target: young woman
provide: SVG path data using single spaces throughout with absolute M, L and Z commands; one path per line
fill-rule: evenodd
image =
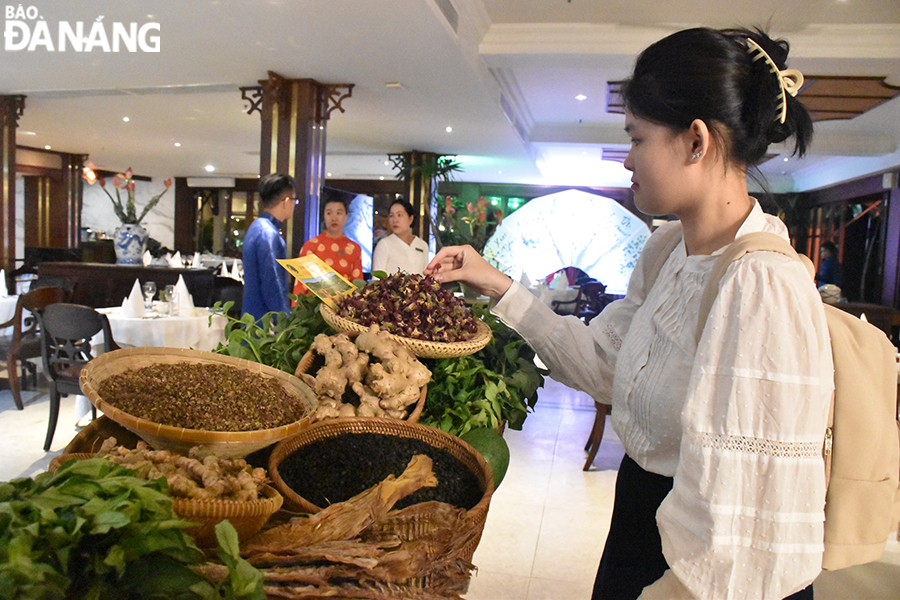
M 700 297 L 719 252 L 737 237 L 759 230 L 789 237 L 780 220 L 765 214 L 746 189 L 747 169 L 759 163 L 770 144 L 795 136 L 797 152 L 803 153 L 812 136 L 811 118 L 793 96 L 803 76 L 784 68 L 789 46 L 756 31 L 695 29 L 675 33 L 643 51 L 623 92 L 626 105 L 625 127 L 633 142 L 624 166 L 631 171 L 636 206 L 646 214 L 678 216 L 684 237 L 667 258 L 654 284 L 643 280 L 643 264 L 660 253 L 661 234 L 651 236 L 631 278 L 625 298 L 608 306 L 588 327 L 573 317 L 558 317 L 523 288 L 487 264 L 471 247 L 445 247 L 425 269 L 442 281 L 462 280 L 498 300 L 493 310 L 533 346 L 556 379 L 613 406 L 611 421 L 627 452 L 618 474 L 612 522 L 594 588 L 594 600 L 708 598 L 753 599 L 812 598 L 811 583 L 821 571 L 825 486 L 822 450 L 833 378 L 831 351 L 823 309 L 812 279 L 801 263 L 772 252 L 752 252 L 729 265 L 699 342 L 695 338 Z
M 412 233 L 411 227 L 414 221 L 414 211 L 408 200 L 398 199 L 391 204 L 388 219 L 388 223 L 391 234 L 379 241 L 373 252 L 373 271 L 383 271 L 389 274 L 400 270 L 406 273 L 417 274 L 422 274 L 428 262 L 428 246 L 426 242 Z
M 319 235 L 309 240 L 303 244 L 299 256 L 305 256 L 309 254 L 315 254 L 340 274 L 351 282 L 362 278 L 361 249 L 359 245 L 345 236 L 343 231 L 348 215 L 347 207 L 343 199 L 333 198 L 325 202 L 323 210 L 323 221 L 325 225 L 325 231 Z M 305 286 L 297 280 L 294 287 L 294 295 L 309 293 Z

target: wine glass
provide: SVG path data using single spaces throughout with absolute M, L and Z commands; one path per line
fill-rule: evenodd
M 157 289 L 156 283 L 151 281 L 143 283 L 142 289 L 145 300 L 145 308 L 148 310 L 152 309 L 152 301 L 156 293 Z

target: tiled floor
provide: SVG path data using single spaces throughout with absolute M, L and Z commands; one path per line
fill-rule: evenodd
M 550 380 L 540 394 L 536 412 L 527 418 L 523 431 L 508 431 L 504 434 L 511 448 L 511 463 L 506 477 L 493 497 L 483 537 L 473 561 L 478 567 L 466 600 L 588 600 L 611 514 L 616 469 L 624 451 L 609 423 L 592 471 L 583 472 L 584 446 L 594 418 L 593 402 L 587 397 Z M 74 398 L 63 398 L 60 420 L 50 453 L 41 450 L 47 424 L 48 399 L 46 390 L 39 392 L 25 392 L 25 411 L 16 411 L 9 391 L 0 391 L 0 481 L 41 472 L 74 435 Z M 892 535 L 881 561 L 840 571 L 823 573 L 814 585 L 816 600 L 900 600 L 900 545 Z

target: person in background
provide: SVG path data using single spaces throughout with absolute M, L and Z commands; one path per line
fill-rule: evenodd
M 625 298 L 612 303 L 587 325 L 573 317 L 557 316 L 528 291 L 491 266 L 469 246 L 443 248 L 425 270 L 441 282 L 462 281 L 498 301 L 492 311 L 524 337 L 558 380 L 612 406 L 612 422 L 626 452 L 618 471 L 612 518 L 594 588 L 593 600 L 715 599 L 748 600 L 812 599 L 812 583 L 822 569 L 825 487 L 822 451 L 833 386 L 833 363 L 823 305 L 804 264 L 776 252 L 753 251 L 728 265 L 699 341 L 695 336 L 702 292 L 720 252 L 738 237 L 761 230 L 789 238 L 784 222 L 764 213 L 747 189 L 747 170 L 763 161 L 769 145 L 795 137 L 795 153 L 803 154 L 812 138 L 812 119 L 794 95 L 802 83 L 802 74 L 785 68 L 789 44 L 758 31 L 698 28 L 676 32 L 640 53 L 630 79 L 624 84 L 625 126 L 632 145 L 623 166 L 631 172 L 635 206 L 647 215 L 675 214 L 681 222 L 661 226 L 647 242 L 630 279 Z M 654 282 L 643 280 L 647 261 L 655 261 L 669 235 L 679 236 Z
M 401 199 L 397 199 L 391 204 L 388 219 L 388 223 L 391 234 L 379 241 L 374 250 L 373 257 L 373 271 L 383 271 L 390 275 L 398 270 L 411 274 L 422 274 L 429 260 L 429 251 L 427 243 L 413 234 L 411 228 L 415 218 L 413 209 L 408 201 Z
M 290 310 L 288 294 L 288 273 L 276 260 L 286 258 L 286 244 L 281 232 L 282 224 L 292 217 L 296 202 L 293 178 L 287 175 L 272 173 L 261 178 L 258 187 L 262 212 L 250 225 L 245 236 L 243 248 L 244 290 L 242 309 L 246 313 L 251 313 L 257 320 L 268 312 L 278 311 L 286 313 Z
M 816 281 L 819 286 L 827 284 L 832 284 L 839 287 L 841 286 L 842 272 L 841 265 L 838 259 L 838 248 L 833 242 L 827 241 L 820 246 L 820 253 L 821 263 L 818 271 L 816 275 Z
M 325 231 L 319 235 L 309 240 L 303 244 L 299 256 L 315 254 L 338 273 L 351 282 L 362 278 L 362 255 L 360 246 L 343 234 L 343 229 L 348 217 L 347 204 L 340 198 L 332 197 L 324 202 L 323 219 L 325 226 Z M 309 293 L 305 285 L 298 281 L 294 285 L 294 295 Z

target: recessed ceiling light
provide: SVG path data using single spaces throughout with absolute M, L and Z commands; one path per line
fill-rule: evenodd
M 212 165 L 208 165 L 204 168 L 207 172 L 211 172 L 215 171 L 215 167 Z
M 580 94 L 575 97 L 576 99 L 577 100 L 582 101 L 588 98 L 587 97 L 587 96 Z
M 388 160 L 386 160 L 382 163 L 386 166 L 389 166 L 390 165 L 390 161 Z
M 174 145 L 176 147 L 181 147 L 181 143 L 177 142 L 175 142 Z
M 129 122 L 130 120 L 130 118 L 126 116 L 127 117 L 123 117 L 123 121 L 125 122 Z
M 36 132 L 29 131 L 25 131 L 19 130 L 18 132 L 17 130 L 17 135 L 28 135 L 33 136 L 37 135 Z
M 389 82 L 385 84 L 386 88 L 393 89 L 402 89 L 403 85 L 401 83 L 397 82 Z
M 328 177 L 331 177 L 332 175 L 333 174 L 329 172 L 325 175 Z
M 789 157 L 784 157 L 783 160 L 784 162 L 788 162 L 789 161 Z
M 453 130 L 451 126 L 447 126 L 445 130 L 448 133 L 452 132 L 452 130 Z
M 383 180 L 386 178 L 383 176 L 381 176 L 380 175 L 379 180 Z
M 44 149 L 49 150 L 51 149 L 51 146 L 49 145 L 45 145 Z

